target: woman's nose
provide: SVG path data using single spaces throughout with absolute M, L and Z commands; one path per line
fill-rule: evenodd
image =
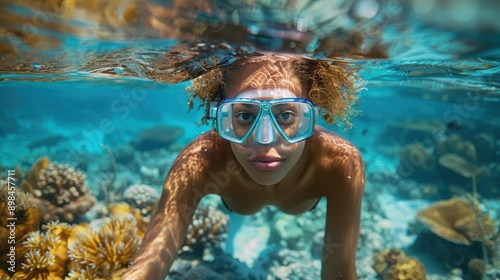
M 256 127 L 254 133 L 253 131 L 253 136 L 254 142 L 256 142 L 260 144 L 267 144 L 265 145 L 276 143 L 277 141 L 277 132 L 274 127 L 272 122 L 269 118 L 268 116 L 264 116 L 259 122 Z

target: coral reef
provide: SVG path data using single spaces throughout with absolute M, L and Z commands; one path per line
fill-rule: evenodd
M 22 185 L 23 190 L 31 193 L 41 200 L 42 223 L 45 223 L 51 220 L 58 220 L 64 222 L 72 222 L 87 211 L 95 204 L 96 200 L 94 196 L 88 191 L 85 174 L 65 164 L 58 164 L 49 162 L 48 158 L 42 158 L 34 164 L 31 170 L 27 173 Z
M 314 211 L 310 211 L 298 216 L 290 215 L 280 212 L 276 212 L 273 216 L 271 224 L 271 234 L 268 242 L 279 244 L 293 250 L 310 250 L 316 233 L 324 229 L 324 221 L 326 214 L 325 207 L 316 207 Z
M 416 251 L 426 253 L 433 256 L 448 268 L 461 268 L 467 276 L 473 273 L 469 269 L 477 270 L 478 265 L 469 266 L 472 259 L 481 259 L 487 263 L 496 261 L 495 258 L 488 260 L 488 255 L 494 255 L 494 241 L 490 240 L 495 234 L 495 223 L 486 213 L 482 213 L 476 205 L 477 201 L 473 199 L 469 200 L 460 197 L 444 201 L 438 202 L 426 208 L 419 210 L 416 217 L 418 223 L 412 224 L 408 231 L 411 233 L 418 233 L 417 238 L 411 247 Z
M 142 239 L 147 229 L 149 223 L 149 219 L 141 215 L 139 210 L 132 207 L 128 204 L 124 203 L 114 203 L 107 207 L 109 217 L 110 216 L 125 216 L 129 215 L 133 216 L 136 220 L 137 228 L 137 235 Z
M 466 192 L 470 189 L 470 177 L 477 181 L 477 186 L 480 193 L 486 196 L 496 196 L 500 195 L 500 189 L 496 183 L 500 177 L 500 169 L 495 161 L 495 139 L 492 135 L 481 132 L 473 136 L 469 135 L 466 139 L 456 132 L 449 135 L 425 139 L 422 142 L 418 141 L 413 142 L 403 147 L 400 153 L 400 158 L 398 166 L 398 175 L 404 178 L 411 178 L 420 182 L 427 183 L 431 182 L 436 183 L 436 178 L 440 184 L 446 186 L 438 191 L 442 197 L 448 197 L 453 194 L 460 195 Z
M 136 184 L 127 188 L 124 193 L 123 197 L 125 202 L 129 203 L 133 207 L 140 210 L 141 214 L 145 216 L 149 216 L 152 212 L 152 208 L 155 203 L 159 198 L 159 194 L 157 190 L 150 186 L 142 184 Z
M 68 224 L 56 222 L 52 222 L 42 226 L 45 232 L 37 231 L 31 232 L 23 244 L 28 251 L 24 256 L 25 258 L 21 266 L 22 270 L 14 274 L 15 279 L 48 279 L 63 280 L 67 272 L 68 257 L 67 250 L 68 238 L 72 232 L 72 227 Z
M 140 247 L 141 240 L 137 233 L 136 219 L 129 214 L 124 216 L 113 216 L 100 226 L 99 230 L 95 231 L 88 231 L 79 235 L 79 239 L 68 248 L 69 256 L 71 261 L 70 265 L 73 275 L 83 270 L 89 269 L 98 277 L 109 279 L 118 271 L 128 266 L 132 260 L 133 257 Z
M 386 280 L 423 280 L 427 279 L 425 268 L 418 259 L 408 257 L 403 251 L 396 249 L 386 249 L 375 255 L 373 267 L 379 277 L 380 278 Z
M 184 134 L 184 128 L 177 126 L 160 126 L 147 129 L 142 131 L 137 138 L 130 143 L 136 150 L 143 151 L 149 151 L 162 148 L 166 149 Z
M 16 250 L 16 254 L 21 254 L 23 259 L 19 260 L 20 268 L 12 275 L 13 279 L 44 279 L 59 280 L 66 279 L 118 279 L 132 260 L 140 245 L 141 238 L 137 233 L 136 218 L 130 214 L 112 216 L 104 221 L 97 230 L 92 230 L 88 224 L 84 223 L 73 225 L 56 221 L 52 221 L 42 226 L 43 231 L 37 230 L 29 233 L 22 244 L 26 250 Z M 137 212 L 138 217 L 142 216 Z
M 268 279 L 278 279 L 282 280 L 289 279 L 305 280 L 310 279 L 320 279 L 320 261 L 312 259 L 310 254 L 306 251 L 295 251 L 283 248 L 281 248 L 276 252 L 271 260 L 271 264 L 269 268 Z
M 7 185 L 0 187 L 0 215 L 2 218 L 0 221 L 0 271 L 4 271 L 7 274 L 13 274 L 6 271 L 10 266 L 7 261 L 11 261 L 11 246 L 15 247 L 15 258 L 14 262 L 16 265 L 15 269 L 17 270 L 27 250 L 22 246 L 22 242 L 28 237 L 29 233 L 40 228 L 40 218 L 39 201 L 35 197 L 28 193 L 23 192 L 14 187 L 9 188 Z M 14 205 L 10 205 L 9 201 L 14 201 Z
M 472 241 L 481 241 L 486 237 L 492 236 L 495 232 L 495 223 L 489 216 L 483 215 L 478 218 L 472 204 L 464 198 L 453 198 L 449 200 L 436 203 L 417 212 L 417 220 L 425 224 L 436 235 L 453 243 L 458 244 L 470 245 Z M 484 234 L 476 220 L 480 219 L 485 229 Z
M 420 261 L 414 258 L 406 257 L 400 260 L 395 264 L 391 266 L 387 272 L 386 276 L 383 278 L 386 280 L 403 280 L 401 279 L 410 280 L 423 280 L 427 279 L 425 270 L 423 266 Z
M 228 228 L 228 216 L 219 210 L 212 206 L 208 206 L 206 207 L 199 207 L 195 212 L 192 223 L 189 225 L 184 243 L 181 249 L 180 253 L 188 253 L 200 256 L 204 253 L 205 249 L 211 249 L 214 247 L 220 246 L 222 242 L 226 240 Z

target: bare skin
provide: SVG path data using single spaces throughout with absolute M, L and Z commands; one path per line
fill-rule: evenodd
M 187 146 L 176 159 L 164 184 L 162 196 L 156 213 L 152 219 L 143 241 L 141 249 L 132 266 L 121 279 L 164 279 L 181 246 L 189 224 L 201 198 L 208 194 L 219 194 L 234 212 L 242 214 L 254 214 L 269 204 L 288 214 L 299 214 L 310 210 L 320 198 L 325 197 L 327 201 L 327 212 L 321 274 L 323 279 L 357 279 L 355 268 L 355 258 L 360 226 L 361 203 L 365 180 L 364 164 L 359 152 L 351 143 L 340 136 L 316 125 L 314 135 L 304 141 L 292 144 L 288 143 L 280 136 L 276 143 L 265 145 L 252 141 L 252 135 L 246 143 L 238 144 L 231 143 L 219 137 L 216 131 L 204 133 Z M 239 78 L 234 79 L 227 87 L 226 97 L 231 98 L 248 89 L 269 88 L 286 85 L 297 85 L 293 75 L 270 75 L 269 64 L 264 67 L 252 65 L 245 68 Z M 276 161 L 277 166 L 269 170 L 261 167 L 261 162 Z M 290 86 L 298 96 L 305 96 L 300 87 Z

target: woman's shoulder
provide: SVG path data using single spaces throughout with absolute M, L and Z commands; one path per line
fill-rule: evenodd
M 322 158 L 324 163 L 329 164 L 337 164 L 356 161 L 362 161 L 361 155 L 359 151 L 355 145 L 345 138 L 336 133 L 326 129 L 320 126 L 316 126 L 314 135 L 309 139 L 309 143 L 315 153 L 319 155 L 319 158 Z
M 325 129 L 321 127 L 317 127 L 314 135 L 311 139 L 311 148 L 314 154 L 313 159 L 317 172 L 317 177 L 332 183 L 336 186 L 345 186 L 341 188 L 333 188 L 333 190 L 339 190 L 344 192 L 348 189 L 355 190 L 364 184 L 364 172 L 365 174 L 364 163 L 361 154 L 357 148 L 349 141 L 343 137 L 331 131 Z M 337 192 L 332 192 L 332 188 L 328 188 L 329 184 L 325 184 L 324 195 L 329 195 Z
M 317 145 L 323 149 L 331 150 L 337 152 L 358 152 L 357 148 L 350 141 L 336 133 L 325 128 L 320 126 L 316 126 L 314 133 L 312 138 L 311 136 L 311 141 L 316 145 Z
M 211 161 L 219 159 L 225 155 L 226 155 L 230 148 L 226 141 L 219 137 L 218 138 L 217 132 L 212 130 L 203 132 L 184 147 L 179 156 L 193 156 L 199 158 L 203 158 L 207 161 Z

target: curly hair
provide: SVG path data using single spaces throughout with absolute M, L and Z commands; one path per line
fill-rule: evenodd
M 291 58 L 289 57 L 281 61 L 271 61 L 267 62 L 262 59 L 249 58 L 240 60 L 226 67 L 218 68 L 212 70 L 194 79 L 192 85 L 186 88 L 185 92 L 189 95 L 189 109 L 192 109 L 194 105 L 193 101 L 197 98 L 202 102 L 199 108 L 205 107 L 205 116 L 201 119 L 201 124 L 207 124 L 209 119 L 209 110 L 210 102 L 224 100 L 227 87 L 234 79 L 235 75 L 238 75 L 243 66 L 252 63 L 267 63 L 278 64 L 287 71 L 290 71 L 297 76 L 300 81 L 300 85 L 307 96 L 301 97 L 309 99 L 312 103 L 321 107 L 322 115 L 323 119 L 328 123 L 333 124 L 337 120 L 343 121 L 349 128 L 353 125 L 349 122 L 349 117 L 358 111 L 352 109 L 353 105 L 358 105 L 357 86 L 358 79 L 356 74 L 357 70 L 351 69 L 346 62 L 336 61 L 324 59 L 310 59 L 303 57 L 297 57 Z

